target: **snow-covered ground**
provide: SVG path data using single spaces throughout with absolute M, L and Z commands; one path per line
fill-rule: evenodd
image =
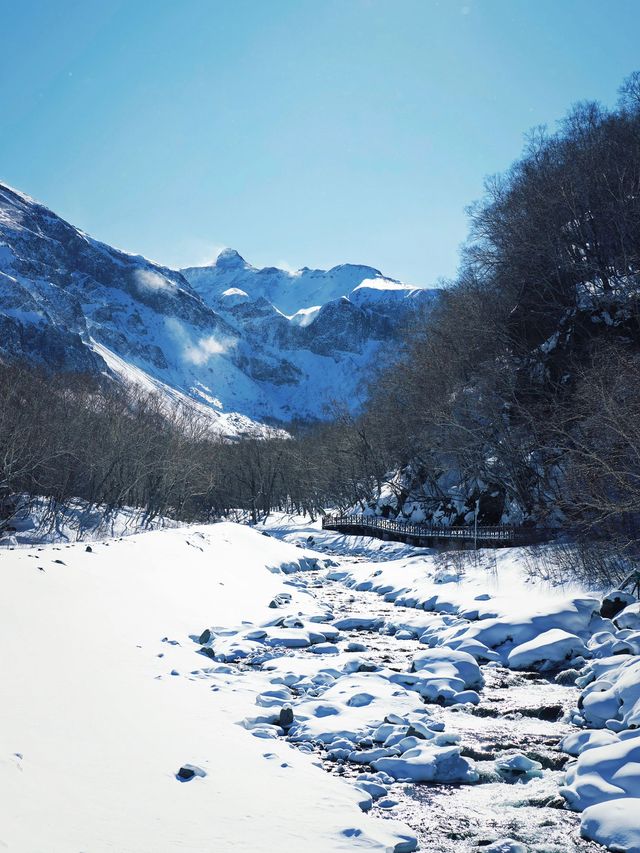
M 78 499 L 68 500 L 62 505 L 42 496 L 31 498 L 23 495 L 17 502 L 15 514 L 0 527 L 0 549 L 21 546 L 98 540 L 105 537 L 114 538 L 130 535 L 144 531 L 180 527 L 180 523 L 167 517 L 157 516 L 150 518 L 139 508 L 125 507 L 108 511 L 102 505 L 90 505 L 85 501 Z
M 232 625 L 248 619 L 260 624 L 275 613 L 268 605 L 278 593 L 292 592 L 292 607 L 314 614 L 320 607 L 310 596 L 285 587 L 282 567 L 298 568 L 304 553 L 241 525 L 226 524 L 151 532 L 113 541 L 3 551 L 0 555 L 0 647 L 2 655 L 3 700 L 0 711 L 0 848 L 21 853 L 66 853 L 70 851 L 160 853 L 167 851 L 266 851 L 393 850 L 402 841 L 403 827 L 366 817 L 358 805 L 363 796 L 352 786 L 329 777 L 286 743 L 264 742 L 236 724 L 246 713 L 248 700 L 241 690 L 216 691 L 204 673 L 209 662 L 197 653 L 189 635 L 209 624 Z M 187 763 L 207 773 L 182 783 L 175 776 Z
M 274 517 L 258 530 L 231 523 L 150 532 L 115 540 L 0 551 L 0 635 L 6 696 L 0 715 L 0 800 L 3 804 L 0 843 L 9 851 L 260 851 L 409 850 L 565 853 L 598 849 L 595 841 L 626 853 L 640 852 L 640 738 L 635 729 L 640 714 L 638 604 L 617 595 L 602 604 L 602 596 L 576 587 L 548 587 L 531 580 L 522 550 L 484 552 L 467 564 L 422 549 L 325 532 L 303 520 Z

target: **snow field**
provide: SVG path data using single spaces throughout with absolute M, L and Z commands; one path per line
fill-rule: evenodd
M 0 842 L 4 849 L 21 853 L 68 853 L 72 850 L 166 853 L 173 851 L 257 851 L 410 850 L 414 842 L 407 829 L 394 821 L 378 821 L 361 813 L 362 792 L 321 772 L 307 757 L 283 743 L 252 738 L 237 723 L 246 713 L 247 697 L 242 690 L 216 691 L 200 671 L 190 635 L 196 626 L 266 622 L 275 611 L 268 606 L 278 594 L 315 616 L 323 614 L 310 597 L 285 584 L 281 566 L 304 565 L 305 553 L 239 525 L 223 524 L 147 533 L 93 544 L 90 553 L 82 543 L 1 552 L 0 643 L 3 653 L 4 700 L 0 710 L 0 798 L 4 806 Z M 176 776 L 188 766 L 203 771 L 182 782 Z

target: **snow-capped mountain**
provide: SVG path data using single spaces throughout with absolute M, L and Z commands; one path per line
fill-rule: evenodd
M 159 390 L 171 399 L 189 400 L 213 415 L 224 433 L 237 434 L 252 429 L 252 423 L 323 417 L 331 401 L 346 403 L 353 411 L 364 398 L 363 372 L 379 363 L 385 347 L 395 344 L 415 313 L 431 309 L 440 291 L 410 288 L 386 277 L 373 268 L 346 264 L 327 271 L 303 269 L 294 274 L 274 268 L 255 269 L 233 250 L 224 250 L 212 265 L 175 271 L 116 249 L 94 239 L 23 194 L 0 183 L 0 356 L 66 370 L 105 373 Z
M 346 296 L 365 281 L 369 281 L 378 286 L 401 289 L 407 296 L 407 288 L 396 281 L 384 277 L 380 271 L 368 266 L 349 264 L 340 265 L 326 271 L 306 268 L 291 272 L 273 267 L 258 269 L 249 264 L 233 249 L 224 249 L 212 265 L 201 267 L 192 267 L 180 270 L 184 276 L 209 304 L 217 304 L 228 290 L 243 290 L 251 300 L 263 298 L 287 315 Z

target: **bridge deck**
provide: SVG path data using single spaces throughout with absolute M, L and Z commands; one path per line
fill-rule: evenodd
M 322 528 L 353 535 L 366 535 L 386 539 L 427 546 L 442 542 L 476 543 L 483 547 L 497 547 L 515 545 L 533 544 L 546 538 L 542 530 L 534 528 L 525 528 L 514 525 L 478 525 L 476 529 L 472 526 L 450 526 L 412 523 L 364 515 L 325 515 L 322 520 Z

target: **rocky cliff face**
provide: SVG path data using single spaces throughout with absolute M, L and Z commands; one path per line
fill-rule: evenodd
M 273 268 L 255 269 L 232 250 L 225 250 L 211 266 L 175 271 L 98 242 L 23 194 L 0 184 L 0 358 L 22 360 L 56 369 L 106 374 L 157 389 L 171 399 L 188 399 L 211 415 L 221 431 L 232 434 L 252 429 L 252 423 L 323 417 L 330 401 L 345 401 L 353 410 L 363 398 L 362 375 L 377 364 L 383 348 L 395 343 L 417 312 L 431 310 L 439 291 L 407 288 L 369 267 L 345 265 L 326 271 L 304 269 L 295 274 Z

